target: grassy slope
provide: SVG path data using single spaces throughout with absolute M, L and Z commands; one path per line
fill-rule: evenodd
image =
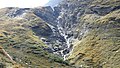
M 7 67 L 8 68 L 10 67 L 15 68 L 29 68 L 27 67 L 36 68 L 60 68 L 58 67 L 63 68 L 71 68 L 65 64 L 67 64 L 67 62 L 64 62 L 63 59 L 60 58 L 51 54 L 50 54 L 42 49 L 43 48 L 47 47 L 39 38 L 39 37 L 35 35 L 35 34 L 30 27 L 35 26 L 38 24 L 41 24 L 40 28 L 44 30 L 44 29 L 48 28 L 48 27 L 44 21 L 36 16 L 32 13 L 29 13 L 24 16 L 24 19 L 18 18 L 20 17 L 16 18 L 11 18 L 5 15 L 9 10 L 5 9 L 1 9 L 0 12 L 1 16 L 0 17 L 0 46 L 2 46 L 13 58 L 17 63 L 18 64 L 13 65 L 8 58 L 7 58 L 1 54 L 0 53 L 1 58 L 0 60 L 1 66 L 4 66 L 5 64 L 5 68 Z M 45 26 L 42 26 L 43 25 Z
M 82 29 L 83 28 L 79 28 L 83 26 L 81 24 L 86 24 L 88 28 L 89 26 L 89 31 L 84 35 L 80 41 L 76 41 L 74 44 L 74 46 L 75 46 L 71 55 L 72 56 L 69 56 L 68 60 L 70 60 L 71 64 L 75 65 L 79 67 L 82 65 L 83 65 L 83 67 L 87 68 L 92 67 L 96 68 L 100 67 L 107 68 L 120 68 L 120 64 L 119 66 L 120 60 L 120 29 L 120 10 L 115 10 L 117 11 L 113 11 L 108 14 L 103 16 L 99 16 L 94 14 L 86 14 L 81 17 L 80 21 L 80 26 L 76 29 L 79 29 L 80 32 Z M 102 7 L 109 6 L 111 7 L 118 6 L 120 2 L 118 1 L 120 0 L 105 0 L 107 1 L 103 0 L 95 0 L 97 1 L 93 1 L 93 3 L 89 4 L 93 6 L 98 5 Z M 97 20 L 96 18 L 97 16 Z

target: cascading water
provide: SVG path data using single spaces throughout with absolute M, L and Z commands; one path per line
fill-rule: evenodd
M 54 26 L 50 24 L 47 24 L 51 29 L 53 33 L 50 37 L 49 35 L 49 38 L 42 37 L 41 39 L 45 42 L 43 43 L 45 43 L 50 46 L 48 47 L 54 52 L 52 53 L 62 56 L 64 59 L 65 60 L 70 54 L 73 48 L 72 43 L 74 39 L 74 37 L 73 36 L 69 36 L 70 33 L 71 35 L 70 31 L 69 31 L 65 28 L 68 28 L 68 26 L 64 28 L 65 24 L 64 26 L 62 21 L 61 20 L 61 19 L 66 20 L 62 18 L 64 17 L 62 16 L 66 15 L 63 13 L 66 11 L 62 11 L 64 12 L 61 12 L 56 21 L 57 25 L 58 26 Z M 56 45 L 57 43 L 57 47 Z
M 63 14 L 61 11 L 61 15 L 57 18 L 57 27 L 59 31 L 60 35 L 64 37 L 67 48 L 63 48 L 65 49 L 61 51 L 61 53 L 65 61 L 66 58 L 69 54 L 72 49 L 70 46 L 71 45 L 70 42 L 71 36 L 69 39 L 68 36 L 66 33 L 65 29 L 63 28 L 61 23 L 60 20 Z M 66 53 L 63 52 L 67 51 L 66 52 Z

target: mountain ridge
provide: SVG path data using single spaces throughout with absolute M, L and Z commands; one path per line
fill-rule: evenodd
M 60 2 L 64 1 L 62 0 L 57 1 L 59 0 L 51 0 L 45 5 L 53 7 L 57 6 Z

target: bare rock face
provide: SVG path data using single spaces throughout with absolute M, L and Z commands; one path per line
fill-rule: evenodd
M 5 65 L 2 63 L 0 63 L 0 68 L 5 68 Z
M 55 26 L 56 25 L 55 20 L 56 19 L 55 14 L 53 10 L 50 6 L 45 6 L 47 7 L 40 7 L 32 9 L 32 10 L 36 16 L 40 17 L 41 18 L 45 21 Z

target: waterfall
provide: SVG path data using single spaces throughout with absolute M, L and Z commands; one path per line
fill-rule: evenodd
M 60 40 L 56 38 L 54 41 L 57 43 L 60 44 L 57 42 L 60 42 L 62 44 L 57 47 L 52 47 L 53 44 L 51 43 L 48 44 L 49 46 L 53 51 L 53 53 L 61 56 L 64 58 L 65 61 L 66 59 L 70 54 L 72 50 L 73 47 L 71 45 L 74 39 L 74 37 L 73 36 L 69 36 L 69 34 L 71 31 L 70 32 L 66 30 L 66 26 L 65 28 L 63 28 L 62 21 L 61 21 L 63 18 L 64 12 L 61 12 L 61 13 L 58 17 L 56 21 L 57 25 L 55 28 L 53 25 L 49 24 L 47 24 L 51 29 L 53 32 L 53 36 L 60 38 L 62 38 L 60 37 L 64 38 L 64 41 L 61 42 Z M 46 40 L 46 38 L 42 38 L 40 39 Z M 49 42 L 43 41 L 47 44 Z M 56 49 L 60 49 L 61 50 L 54 50 Z M 53 40 L 51 40 L 52 41 L 53 43 Z M 58 36 L 58 34 L 59 34 L 59 35 Z M 61 48 L 61 47 L 62 47 L 63 48 Z
M 49 24 L 47 24 L 51 29 L 53 32 L 54 35 L 56 31 L 54 26 L 53 26 Z
M 68 33 L 64 30 L 66 29 L 63 29 L 61 22 L 58 20 L 62 18 L 62 15 L 65 14 L 61 12 L 61 14 L 57 19 L 57 27 L 59 31 L 60 35 L 64 37 L 66 45 L 67 45 L 67 49 L 66 47 L 65 49 L 61 51 L 61 53 L 65 61 L 66 57 L 69 53 L 66 54 L 62 53 L 66 50 L 70 49 L 70 44 L 71 46 L 70 42 L 70 38 L 66 38 L 69 36 L 65 33 Z

